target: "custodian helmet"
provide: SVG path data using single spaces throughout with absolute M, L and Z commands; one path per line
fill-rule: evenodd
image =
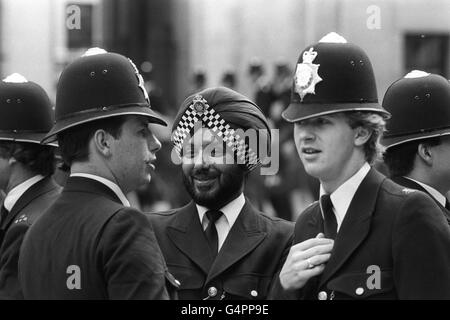
M 449 81 L 440 75 L 427 73 L 422 71 L 414 70 L 392 84 L 387 90 L 383 100 L 383 107 L 392 114 L 392 118 L 387 123 L 386 127 L 387 131 L 384 135 L 381 142 L 387 148 L 414 140 L 429 138 L 444 135 L 450 135 L 450 85 Z
M 42 142 L 46 143 L 55 139 L 55 135 L 69 128 L 88 122 L 115 116 L 128 115 L 140 115 L 147 116 L 152 122 L 167 126 L 161 115 L 151 109 L 150 102 L 142 78 L 133 62 L 129 59 L 117 53 L 110 53 L 98 48 L 91 48 L 84 55 L 68 65 L 63 71 L 58 82 L 56 100 L 55 113 L 56 123 Z
M 50 100 L 47 94 L 41 86 L 27 79 L 18 73 L 15 73 L 0 81 L 0 140 L 35 143 L 39 143 L 52 127 L 53 123 L 53 112 Z
M 291 93 L 290 106 L 281 114 L 286 121 L 295 122 L 322 115 L 347 111 L 367 111 L 376 112 L 386 116 L 390 115 L 378 103 L 375 79 L 370 60 L 363 50 L 354 44 L 349 43 L 342 37 L 335 33 L 330 33 L 315 44 L 307 47 L 301 54 L 297 63 Z

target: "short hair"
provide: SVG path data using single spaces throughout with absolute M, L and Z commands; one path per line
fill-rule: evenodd
M 415 140 L 404 143 L 388 148 L 384 154 L 384 162 L 388 168 L 390 177 L 394 177 L 405 176 L 409 174 L 414 168 L 414 163 L 418 148 L 419 144 L 426 144 L 430 146 L 434 146 L 439 145 L 441 141 L 440 137 L 434 137 L 425 139 Z
M 71 166 L 75 162 L 85 162 L 89 160 L 89 142 L 97 130 L 101 129 L 109 133 L 116 139 L 120 137 L 123 123 L 124 123 L 128 117 L 121 115 L 93 121 L 73 127 L 62 132 L 57 135 L 58 142 L 62 159 L 67 166 Z
M 380 140 L 382 135 L 385 130 L 386 122 L 382 115 L 378 113 L 366 111 L 351 111 L 349 112 L 343 112 L 344 115 L 350 127 L 354 129 L 358 127 L 362 127 L 370 131 L 371 135 L 364 145 L 365 160 L 370 163 L 368 164 L 372 164 L 377 160 L 382 158 L 384 147 L 380 144 Z
M 39 174 L 44 176 L 48 176 L 53 174 L 55 170 L 55 164 L 54 147 L 42 145 L 34 143 L 7 141 L 0 141 L 0 157 L 5 158 L 14 158 L 18 162 L 25 166 L 35 174 Z

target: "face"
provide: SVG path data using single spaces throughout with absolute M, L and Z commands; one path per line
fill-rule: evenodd
M 294 133 L 294 139 L 298 153 L 307 173 L 317 178 L 322 182 L 338 181 L 349 175 L 349 172 L 354 171 L 355 160 L 364 155 L 359 156 L 356 147 L 357 145 L 356 130 L 351 128 L 342 114 L 337 113 L 305 120 L 295 124 Z
M 110 166 L 118 184 L 124 193 L 134 190 L 145 184 L 150 182 L 151 178 L 151 170 L 154 170 L 154 165 L 152 164 L 156 159 L 156 153 L 161 147 L 161 143 L 154 135 L 149 124 L 147 117 L 141 116 L 127 116 L 127 119 L 121 128 L 121 134 L 117 139 L 113 139 L 111 145 L 111 151 Z
M 238 164 L 234 163 L 234 153 L 229 149 L 225 148 L 222 140 L 214 134 L 210 129 L 204 129 L 199 130 L 184 144 L 182 158 L 182 168 L 183 180 L 186 188 L 191 197 L 198 204 L 213 209 L 218 209 L 222 207 L 227 203 L 235 198 L 243 191 L 244 181 L 244 172 Z
M 11 171 L 11 167 L 8 158 L 4 158 L 0 156 L 0 190 L 2 190 L 6 192 L 7 190 L 8 185 Z
M 5 192 L 7 192 L 9 182 L 11 173 L 11 165 L 10 158 L 6 156 L 8 153 L 5 149 L 4 151 L 0 145 L 0 190 L 2 190 Z
M 435 183 L 435 187 L 441 190 L 445 193 L 446 191 L 450 190 L 450 136 L 442 136 L 440 144 L 430 147 L 432 154 L 432 166 L 434 179 Z

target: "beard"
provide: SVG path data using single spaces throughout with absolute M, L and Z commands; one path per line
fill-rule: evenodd
M 237 197 L 241 193 L 245 177 L 244 171 L 238 166 L 236 166 L 229 170 L 222 172 L 210 166 L 208 167 L 194 168 L 187 173 L 182 170 L 183 182 L 187 191 L 196 204 L 206 207 L 209 209 L 219 209 Z M 194 179 L 202 180 L 211 179 L 215 181 L 204 186 L 197 186 Z

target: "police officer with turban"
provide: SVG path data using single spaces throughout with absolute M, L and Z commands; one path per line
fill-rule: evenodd
M 383 100 L 383 107 L 391 113 L 392 117 L 387 124 L 387 131 L 384 135 L 382 141 L 386 148 L 384 159 L 390 173 L 391 179 L 399 184 L 412 189 L 423 191 L 433 198 L 450 223 L 450 205 L 445 195 L 450 189 L 450 82 L 440 75 L 414 70 L 392 84 L 388 89 Z
M 60 195 L 55 202 L 30 229 L 21 249 L 19 263 L 21 285 L 26 299 L 169 299 L 166 284 L 178 285 L 168 272 L 152 227 L 145 215 L 131 207 L 125 194 L 150 181 L 155 155 L 161 145 L 152 132 L 150 124 L 166 125 L 165 121 L 152 109 L 140 74 L 131 60 L 121 55 L 95 48 L 90 50 L 67 66 L 63 71 L 58 82 L 56 102 L 56 123 L 42 141 L 47 143 L 57 139 L 64 162 L 70 166 L 70 176 Z
M 450 299 L 450 231 L 442 212 L 432 199 L 423 193 L 399 186 L 375 170 L 371 165 L 381 154 L 382 148 L 379 141 L 389 114 L 378 104 L 375 80 L 370 61 L 365 52 L 336 33 L 331 33 L 318 42 L 307 47 L 301 54 L 297 64 L 290 104 L 283 114 L 284 119 L 294 124 L 294 138 L 299 155 L 307 173 L 320 180 L 320 199 L 302 212 L 296 222 L 293 245 L 280 274 L 280 290 L 275 292 L 274 298 L 313 299 L 325 300 L 338 299 Z
M 18 266 L 19 250 L 26 232 L 29 228 L 53 202 L 61 190 L 52 178 L 55 168 L 54 145 L 43 146 L 39 142 L 51 128 L 53 123 L 53 110 L 48 96 L 44 89 L 36 83 L 28 80 L 17 72 L 0 81 L 0 189 L 4 191 L 6 195 L 1 207 L 0 226 L 0 299 L 19 299 L 23 298 L 18 278 Z
M 257 167 L 268 156 L 267 152 L 271 137 L 267 121 L 260 109 L 246 97 L 228 88 L 220 87 L 206 89 L 189 97 L 183 102 L 173 125 L 172 140 L 174 144 L 174 153 L 180 156 L 184 184 L 193 201 L 185 206 L 165 212 L 149 214 L 162 250 L 170 271 L 181 283 L 178 294 L 180 299 L 265 299 L 274 277 L 279 270 L 291 243 L 293 227 L 291 223 L 278 218 L 272 218 L 256 210 L 244 195 L 245 180 L 248 173 Z

